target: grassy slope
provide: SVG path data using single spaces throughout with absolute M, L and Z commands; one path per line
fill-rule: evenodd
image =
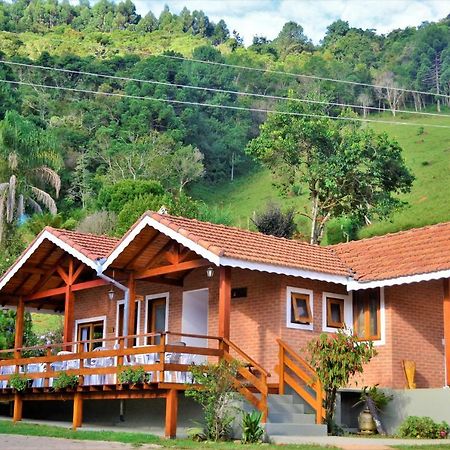
M 450 220 L 450 207 L 448 203 L 448 197 L 450 189 L 450 131 L 446 129 L 425 127 L 423 135 L 418 135 L 419 125 L 415 126 L 380 124 L 371 124 L 378 132 L 385 131 L 402 145 L 406 162 L 417 178 L 411 193 L 402 197 L 408 202 L 409 206 L 393 214 L 390 221 L 378 222 L 360 231 L 361 238 Z M 213 188 L 196 185 L 191 192 L 209 203 L 228 207 L 236 225 L 246 227 L 253 212 L 263 208 L 269 199 L 275 199 L 287 206 L 295 205 L 301 212 L 309 204 L 305 195 L 297 199 L 290 198 L 284 199 L 280 198 L 275 187 L 272 186 L 270 173 L 265 170 L 250 174 L 237 180 L 233 183 L 224 183 Z M 441 124 L 450 125 L 450 120 L 426 116 L 414 116 L 407 115 L 394 118 L 386 116 L 382 119 L 421 124 Z M 300 218 L 300 231 L 307 233 L 307 223 Z

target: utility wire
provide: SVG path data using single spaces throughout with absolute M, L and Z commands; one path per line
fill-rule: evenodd
M 256 108 L 217 104 L 186 101 L 171 99 L 158 98 L 149 96 L 139 96 L 119 93 L 103 92 L 84 89 L 73 88 L 51 85 L 32 83 L 20 81 L 8 80 L 0 79 L 0 83 L 6 83 L 16 85 L 21 85 L 46 89 L 61 90 L 65 91 L 82 93 L 96 95 L 101 95 L 113 97 L 137 99 L 139 100 L 156 101 L 177 104 L 212 108 L 253 112 L 304 117 L 323 118 L 336 120 L 391 124 L 410 126 L 417 126 L 450 129 L 450 126 L 444 125 L 430 124 L 414 123 L 393 121 L 366 119 L 357 117 L 335 116 L 337 117 L 321 114 L 303 113 L 284 111 L 280 111 L 261 108 Z
M 450 98 L 449 94 L 443 94 L 409 89 L 398 87 L 393 87 L 360 82 L 323 77 L 312 75 L 308 75 L 289 72 L 263 68 L 259 68 L 239 65 L 202 60 L 171 55 L 160 54 L 153 56 L 185 61 L 215 65 L 225 67 L 241 69 L 276 74 L 299 78 L 303 78 L 347 84 L 352 85 L 356 85 L 376 88 L 381 89 L 388 89 L 406 92 Z
M 292 98 L 267 94 L 262 94 L 249 92 L 207 87 L 189 85 L 152 80 L 148 80 L 136 78 L 113 75 L 109 75 L 90 72 L 39 65 L 2 60 L 0 60 L 1 64 L 30 68 L 39 69 L 64 73 L 80 75 L 117 80 L 131 82 L 135 82 L 187 89 L 219 93 L 223 93 L 233 95 L 263 98 L 274 100 L 282 100 L 302 103 L 319 104 L 324 105 L 367 110 L 374 110 L 378 112 L 384 111 L 378 107 L 324 101 L 300 98 Z M 423 115 L 450 118 L 449 114 L 414 111 L 396 109 L 395 111 L 399 113 Z

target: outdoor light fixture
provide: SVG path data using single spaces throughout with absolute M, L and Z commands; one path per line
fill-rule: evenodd
M 115 293 L 112 285 L 111 284 L 110 290 L 108 292 L 108 296 L 110 301 L 112 301 L 114 298 Z
M 206 271 L 207 276 L 208 278 L 212 278 L 214 275 L 214 268 L 211 266 L 209 266 Z

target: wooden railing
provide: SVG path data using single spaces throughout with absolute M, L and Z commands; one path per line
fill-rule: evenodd
M 129 359 L 138 355 L 157 355 L 154 362 L 150 364 L 135 363 L 134 365 L 143 368 L 146 373 L 154 374 L 151 383 L 157 383 L 161 389 L 174 384 L 186 384 L 186 376 L 180 377 L 185 380 L 180 382 L 174 374 L 189 373 L 193 364 L 167 362 L 166 354 L 172 354 L 191 355 L 204 357 L 200 363 L 216 362 L 223 358 L 228 361 L 237 359 L 241 362 L 235 382 L 237 390 L 262 413 L 264 422 L 267 417 L 267 397 L 268 393 L 267 378 L 269 374 L 257 363 L 232 342 L 219 337 L 169 332 L 165 333 L 151 333 L 64 343 L 64 348 L 72 348 L 73 352 L 65 354 L 54 354 L 60 350 L 63 344 L 53 344 L 44 346 L 26 347 L 0 351 L 0 386 L 2 381 L 8 382 L 11 376 L 16 373 L 21 373 L 29 380 L 42 380 L 42 387 L 29 388 L 35 395 L 42 391 L 49 392 L 51 388 L 51 380 L 56 378 L 62 373 L 79 376 L 79 385 L 75 390 L 95 389 L 87 377 L 97 375 L 105 377 L 104 385 L 116 385 L 117 390 L 122 389 L 118 376 Z M 207 347 L 185 346 L 173 341 L 181 342 L 182 338 L 193 338 L 207 340 Z M 159 340 L 159 344 L 127 347 L 126 343 L 136 338 L 144 338 L 143 342 L 153 338 Z M 90 362 L 99 358 L 114 358 L 114 364 L 106 367 L 93 367 Z M 84 346 L 98 343 L 106 349 L 99 351 L 84 351 Z M 70 362 L 64 370 L 54 370 L 52 363 Z M 42 370 L 27 372 L 29 364 L 39 364 Z M 28 352 L 39 352 L 40 356 L 25 357 L 21 355 Z M 4 373 L 4 367 L 9 367 L 9 374 Z M 0 389 L 0 394 L 11 389 Z
M 276 339 L 279 345 L 279 362 L 278 366 L 279 382 L 279 394 L 284 395 L 286 385 L 288 385 L 303 399 L 312 407 L 316 415 L 316 423 L 321 424 L 325 415 L 325 411 L 323 407 L 323 392 L 321 384 L 313 367 L 288 345 L 280 339 Z
M 268 387 L 267 378 L 271 376 L 267 371 L 232 342 L 224 338 L 221 341 L 221 347 L 223 351 L 223 358 L 228 361 L 236 359 L 243 363 L 238 368 L 238 373 L 239 377 L 236 380 L 236 387 L 243 397 L 262 413 L 262 421 L 264 424 L 267 420 L 268 410 L 267 400 L 268 392 Z

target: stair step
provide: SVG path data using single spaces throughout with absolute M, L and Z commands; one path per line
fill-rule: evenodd
M 309 424 L 285 423 L 272 423 L 268 422 L 266 425 L 266 431 L 270 438 L 273 438 L 273 436 L 327 436 L 327 425 Z
M 311 414 L 307 414 L 291 412 L 278 412 L 274 413 L 273 411 L 269 411 L 268 419 L 268 423 L 278 423 L 285 424 L 283 423 L 304 424 L 315 424 L 315 415 Z
M 286 405 L 291 405 L 295 402 L 292 395 L 287 395 L 269 394 L 267 398 L 268 400 L 269 405 L 279 405 L 277 404 Z

